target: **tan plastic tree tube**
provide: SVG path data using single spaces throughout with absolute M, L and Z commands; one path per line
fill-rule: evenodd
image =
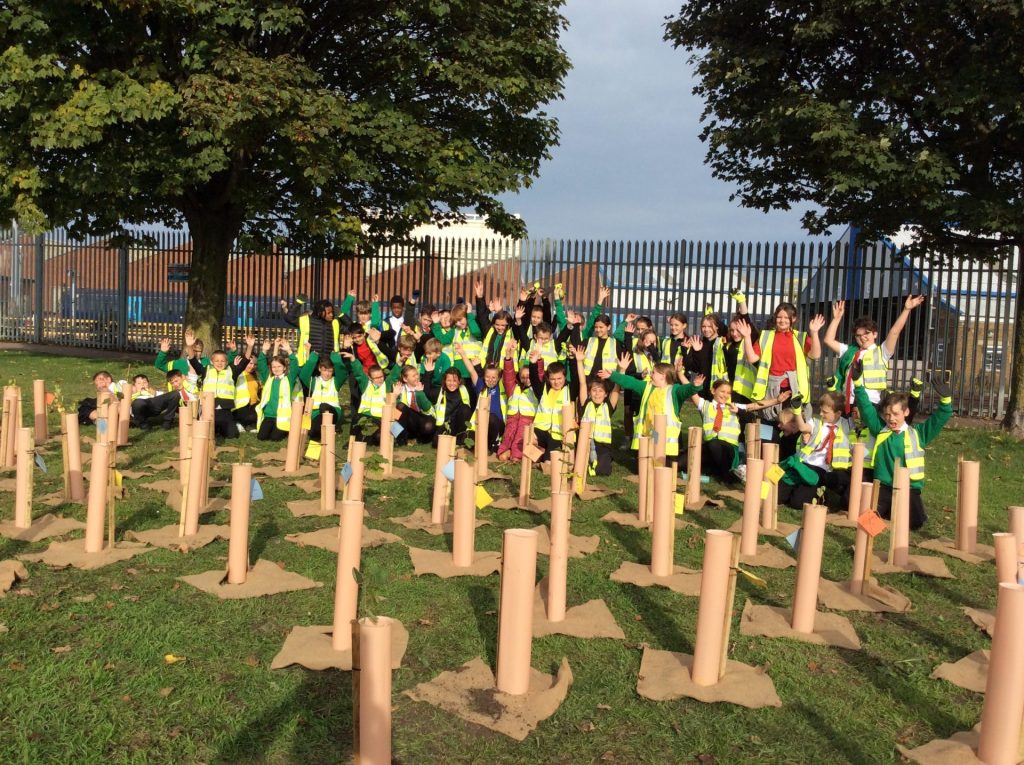
M 85 536 L 85 553 L 98 553 L 103 551 L 104 529 L 104 521 L 107 499 L 107 489 L 109 470 L 109 445 L 104 441 L 97 440 L 93 445 L 91 460 Z
M 68 461 L 70 501 L 80 502 L 85 499 L 84 477 L 83 475 L 79 424 L 75 413 L 64 413 L 65 427 L 68 445 Z
M 351 475 L 347 487 L 348 491 L 346 499 L 352 501 L 357 501 L 362 502 L 364 498 L 365 468 L 363 461 L 365 457 L 367 446 L 365 442 L 357 441 L 353 443 L 351 451 Z
M 17 453 L 17 433 L 23 423 L 20 389 L 15 386 L 8 386 L 5 390 L 5 398 L 8 402 L 8 414 L 5 431 L 4 465 L 8 467 L 14 467 Z
M 391 637 L 393 620 L 386 617 L 376 617 L 375 619 L 363 618 L 353 623 L 353 671 L 355 707 L 357 714 L 354 742 L 355 760 L 356 765 L 392 765 L 392 654 Z
M 894 488 L 891 515 L 893 522 L 893 554 L 890 562 L 896 566 L 905 567 L 909 561 L 910 515 L 910 470 L 905 467 L 897 467 L 894 471 Z
M 562 435 L 563 439 L 563 448 L 567 451 L 573 449 L 577 443 L 576 432 L 576 410 L 574 404 L 570 403 L 562 405 L 560 414 Z
M 330 422 L 325 421 L 321 423 L 321 447 L 320 462 L 322 469 L 321 495 L 323 499 L 322 503 L 323 509 L 327 512 L 335 512 L 337 505 L 337 469 L 336 450 L 337 446 L 336 427 L 333 423 L 333 415 Z M 323 414 L 324 419 L 330 415 Z
M 18 455 L 16 465 L 15 513 L 14 524 L 17 529 L 28 529 L 32 524 L 32 498 L 34 466 L 34 433 L 32 428 L 21 428 L 18 433 Z
M 351 623 L 357 617 L 358 595 L 358 582 L 352 572 L 361 568 L 361 547 L 364 507 L 363 502 L 346 500 L 341 502 L 340 540 L 337 570 L 332 639 L 332 646 L 335 651 L 346 651 L 352 649 L 352 636 Z
M 1011 533 L 993 533 L 993 539 L 995 554 L 995 564 L 997 584 L 1018 582 L 1019 548 L 1016 543 L 1016 537 Z
M 232 466 L 230 509 L 230 524 L 227 580 L 229 584 L 242 584 L 246 581 L 249 565 L 248 557 L 249 525 L 251 498 L 252 464 L 248 463 L 237 463 Z
M 432 502 L 432 523 L 439 525 L 445 523 L 447 512 L 448 481 L 443 472 L 447 464 L 453 459 L 456 443 L 456 437 L 448 435 L 441 435 L 438 440 L 436 456 Z
M 191 446 L 191 437 L 194 418 L 192 408 L 188 406 L 179 406 L 178 411 L 179 439 L 179 455 L 178 466 L 180 481 L 183 486 L 187 482 L 189 470 L 189 458 Z
M 285 473 L 292 473 L 298 470 L 300 458 L 300 449 L 302 438 L 302 423 L 304 408 L 304 403 L 301 399 L 292 402 L 290 421 L 290 428 L 287 439 L 285 469 Z
M 761 459 L 761 445 L 759 428 L 759 424 L 755 422 L 746 423 L 745 430 L 745 437 L 746 455 L 747 459 L 754 458 Z
M 764 473 L 764 462 L 760 458 L 748 457 L 746 463 L 746 482 L 744 490 L 744 498 L 741 533 L 741 544 L 740 549 L 741 555 L 748 556 L 756 555 L 757 549 L 761 504 L 761 489 Z
M 479 394 L 476 412 L 476 431 L 474 445 L 474 466 L 475 480 L 480 481 L 484 480 L 488 473 L 488 461 L 489 457 L 488 448 L 490 436 L 489 431 L 490 395 L 484 391 Z
M 1024 643 L 1020 638 L 1024 631 L 1024 587 L 1017 584 L 1001 583 L 998 588 L 996 619 L 992 642 L 980 728 L 978 758 L 988 765 L 1017 765 L 1020 747 L 1021 723 L 1024 714 Z
M 791 626 L 796 632 L 810 633 L 814 631 L 821 566 L 827 509 L 825 505 L 804 504 L 802 531 L 800 537 L 795 591 L 793 601 Z
M 518 503 L 521 507 L 525 507 L 530 499 L 532 482 L 533 461 L 524 453 L 520 461 L 520 479 Z M 533 429 L 532 425 L 527 425 L 524 429 L 523 444 L 524 448 L 533 443 Z
M 215 417 L 216 400 L 214 392 L 200 392 L 200 405 L 199 416 L 202 421 L 214 421 Z
M 852 594 L 859 595 L 863 593 L 864 573 L 867 554 L 869 546 L 869 539 L 867 533 L 858 524 L 855 534 L 855 541 L 853 567 L 849 583 L 849 587 Z M 862 482 L 859 495 L 859 515 L 868 512 L 871 508 L 872 484 Z
M 569 519 L 572 494 L 569 490 L 552 495 L 552 507 L 551 511 L 549 564 L 547 580 L 547 618 L 549 622 L 560 622 L 565 619 L 566 609 L 566 592 L 568 557 Z
M 977 546 L 977 533 L 980 478 L 980 462 L 974 461 L 960 460 L 958 481 L 959 485 L 957 513 L 957 525 L 955 543 L 956 549 L 970 553 L 974 553 Z
M 549 453 L 550 461 L 550 486 L 552 494 L 558 493 L 562 491 L 562 484 L 565 452 L 558 450 L 554 450 Z
M 776 485 L 770 482 L 770 486 L 767 497 L 761 501 L 761 527 L 767 529 L 776 529 L 776 522 L 775 501 L 777 490 Z M 761 452 L 764 472 L 766 476 L 772 466 L 778 463 L 778 445 L 770 442 L 761 442 Z
M 654 576 L 665 577 L 672 575 L 674 564 L 674 523 L 673 468 L 657 467 L 653 470 L 654 476 L 653 498 L 654 508 L 651 541 L 651 571 Z
M 581 494 L 585 489 L 587 482 L 593 423 L 589 420 L 580 422 L 577 443 L 574 458 L 573 472 L 575 477 L 575 486 Z
M 1018 546 L 1024 547 L 1024 506 L 1009 506 L 1008 511 L 1009 529 L 1016 537 Z
M 720 679 L 726 614 L 730 606 L 728 601 L 730 570 L 733 546 L 733 535 L 729 531 L 710 529 L 706 532 L 691 679 L 696 685 L 705 686 L 716 685 Z
M 696 507 L 700 503 L 701 489 L 701 473 L 702 443 L 703 433 L 701 427 L 690 427 L 688 431 L 687 479 L 685 505 L 690 508 Z
M 656 440 L 652 439 L 652 458 L 654 467 L 664 467 L 666 464 L 667 420 L 667 416 L 663 414 L 653 415 L 653 425 L 654 431 L 658 434 Z
M 106 429 L 105 440 L 113 446 L 117 445 L 118 440 L 120 416 L 120 407 L 118 399 L 112 398 L 106 403 Z
M 515 695 L 522 695 L 528 691 L 531 665 L 532 643 L 532 618 L 537 556 L 537 532 L 533 530 L 508 529 L 503 532 L 503 543 L 497 657 L 496 686 L 499 691 Z
M 129 442 L 129 432 L 132 398 L 134 391 L 134 387 L 129 384 L 123 387 L 122 392 L 122 397 L 118 402 L 119 412 L 117 440 L 118 446 L 127 446 Z
M 383 460 L 382 471 L 383 475 L 391 475 L 393 471 L 394 437 L 391 430 L 394 419 L 394 394 L 387 394 L 382 411 L 379 441 L 379 451 Z
M 9 392 L 9 385 L 4 390 L 2 417 L 0 420 L 0 465 L 6 468 L 10 466 L 7 460 L 7 447 L 12 424 L 11 403 Z
M 850 474 L 850 486 L 847 514 L 849 521 L 856 521 L 859 517 L 861 510 L 861 498 L 866 446 L 863 442 L 853 443 L 852 454 L 852 464 Z
M 34 433 L 34 441 L 35 445 L 42 445 L 48 438 L 48 430 L 47 426 L 45 380 L 33 380 Z
M 453 566 L 465 568 L 473 565 L 475 554 L 475 526 L 476 520 L 475 491 L 476 487 L 474 466 L 461 459 L 455 462 L 453 541 Z
M 648 493 L 653 489 L 650 485 L 652 464 L 651 459 L 651 439 L 646 436 L 638 436 L 638 484 L 639 488 L 638 511 L 639 520 L 648 523 L 652 520 L 648 514 Z
M 191 460 L 185 508 L 184 536 L 191 536 L 198 533 L 200 513 L 207 503 L 207 495 L 204 489 L 204 482 L 207 472 L 207 453 L 210 447 L 210 434 L 212 422 L 205 420 L 201 420 L 193 425 L 192 431 Z

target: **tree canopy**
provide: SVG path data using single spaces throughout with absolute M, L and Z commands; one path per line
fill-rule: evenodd
M 908 225 L 918 236 L 911 249 L 934 258 L 957 256 L 997 260 L 1024 243 L 1024 11 L 1019 0 L 919 0 L 692 0 L 666 22 L 666 40 L 689 51 L 698 76 L 694 92 L 705 101 L 701 138 L 707 143 L 706 161 L 715 176 L 736 186 L 735 197 L 745 206 L 765 210 L 806 206 L 803 224 L 812 234 L 852 223 L 861 227 L 865 237 L 882 237 Z M 1024 299 L 1018 293 L 1016 338 L 1008 424 L 1024 433 Z
M 66 225 L 73 235 L 107 234 L 137 223 L 188 224 L 194 244 L 187 321 L 206 339 L 219 337 L 229 248 L 238 236 L 292 243 L 314 251 L 339 251 L 363 241 L 404 234 L 421 221 L 457 216 L 463 208 L 487 215 L 490 226 L 503 233 L 522 234 L 522 223 L 505 210 L 495 195 L 527 186 L 558 137 L 556 121 L 539 109 L 559 96 L 569 62 L 559 43 L 561 0 L 143 0 L 131 3 L 72 0 L 0 0 L 0 210 L 31 228 Z

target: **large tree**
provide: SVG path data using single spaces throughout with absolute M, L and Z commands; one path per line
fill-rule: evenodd
M 909 224 L 917 233 L 916 254 L 933 258 L 966 257 L 995 262 L 1024 243 L 1024 13 L 1020 0 L 693 0 L 666 23 L 666 39 L 690 51 L 698 79 L 694 92 L 705 100 L 703 139 L 708 146 L 706 159 L 716 177 L 736 185 L 741 204 L 766 211 L 807 204 L 804 226 L 814 234 L 851 223 L 861 226 L 865 237 L 880 237 Z M 1004 426 L 1024 436 L 1024 280 L 1018 279 L 1010 405 Z
M 528 185 L 557 138 L 557 124 L 539 108 L 559 95 L 569 63 L 559 43 L 562 0 L 151 0 L 108 2 L 90 0 L 0 0 L 0 215 L 37 230 L 64 224 L 75 235 L 120 233 L 133 223 L 187 224 L 194 243 L 186 322 L 208 341 L 221 335 L 229 248 L 240 236 L 256 242 L 287 242 L 317 253 L 349 250 L 358 243 L 402 236 L 420 221 L 457 218 L 464 209 L 487 215 L 490 227 L 510 235 L 523 234 L 522 223 L 504 209 L 495 195 Z

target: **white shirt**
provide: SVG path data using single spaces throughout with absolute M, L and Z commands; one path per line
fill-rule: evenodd
M 821 434 L 821 440 L 811 453 L 802 459 L 804 464 L 831 472 L 832 468 L 827 459 L 827 451 L 828 428 L 835 428 L 837 440 L 839 436 L 839 429 L 845 427 L 839 422 L 829 424 L 812 417 L 808 422 L 811 427 L 811 437 L 809 443 L 814 444 L 817 440 L 820 431 L 825 428 L 825 432 Z M 833 442 L 833 450 L 835 447 L 835 442 Z

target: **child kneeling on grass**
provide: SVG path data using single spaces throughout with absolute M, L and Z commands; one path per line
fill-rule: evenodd
M 778 485 L 778 501 L 798 510 L 815 499 L 819 500 L 829 496 L 822 491 L 832 492 L 834 501 L 822 503 L 833 509 L 843 505 L 843 501 L 848 495 L 851 460 L 851 439 L 843 414 L 842 398 L 838 393 L 826 392 L 818 400 L 818 416 L 807 421 L 803 419 L 800 398 L 796 398 L 792 410 L 798 431 L 802 434 L 804 441 L 798 445 L 797 452 L 779 464 L 786 471 Z
M 269 343 L 265 343 L 264 352 L 260 354 L 257 365 L 263 388 L 261 399 L 256 408 L 257 414 L 257 440 L 281 441 L 287 438 L 291 422 L 292 399 L 296 392 L 301 393 L 301 388 L 298 384 L 298 365 L 292 365 L 287 357 L 275 355 L 268 362 L 265 352 L 269 347 Z
M 937 436 L 952 416 L 951 389 L 947 383 L 940 382 L 933 376 L 932 385 L 940 399 L 939 405 L 927 420 L 919 424 L 909 425 L 906 420 L 910 413 L 908 396 L 903 393 L 890 394 L 882 401 L 882 419 L 877 413 L 862 382 L 863 366 L 858 359 L 851 368 L 857 406 L 862 419 L 875 439 L 872 455 L 874 478 L 881 482 L 877 509 L 882 518 L 889 519 L 891 515 L 893 478 L 896 461 L 910 470 L 910 529 L 920 529 L 928 519 L 921 498 L 921 490 L 925 477 L 925 449 Z

